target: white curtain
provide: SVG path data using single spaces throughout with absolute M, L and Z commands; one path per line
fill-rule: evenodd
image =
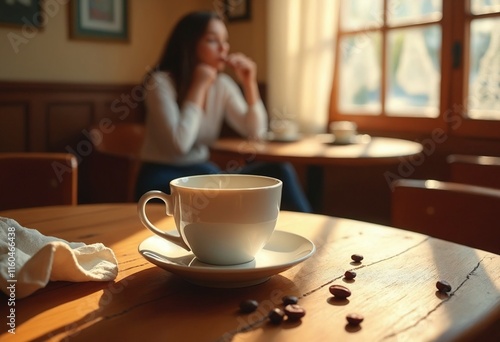
M 338 5 L 338 0 L 269 0 L 268 5 L 268 111 L 271 118 L 292 117 L 299 123 L 302 133 L 320 133 L 326 130 L 333 74 Z

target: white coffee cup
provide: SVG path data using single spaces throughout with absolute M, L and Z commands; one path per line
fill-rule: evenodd
M 275 118 L 270 121 L 270 128 L 273 135 L 273 139 L 280 140 L 293 140 L 298 138 L 299 132 L 299 127 L 296 121 L 289 119 L 279 118 Z
M 350 121 L 334 121 L 329 124 L 330 133 L 334 135 L 335 140 L 333 141 L 340 143 L 349 143 L 353 141 L 357 134 L 357 123 Z
M 175 244 L 193 252 L 197 259 L 205 263 L 221 265 L 241 264 L 252 261 L 257 253 L 263 248 L 270 238 L 274 231 L 280 208 L 282 182 L 278 179 L 262 176 L 238 174 L 217 174 L 182 177 L 170 182 L 171 196 L 155 189 L 146 193 L 140 198 L 138 205 L 138 214 L 142 224 L 154 233 Z M 148 201 L 155 198 L 163 201 L 166 206 L 166 214 L 173 217 L 180 236 L 176 236 L 160 230 L 151 223 L 146 214 L 146 206 Z

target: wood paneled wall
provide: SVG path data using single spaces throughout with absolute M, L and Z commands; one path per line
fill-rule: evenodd
M 79 84 L 0 82 L 0 152 L 49 151 L 69 151 L 79 148 L 86 148 L 82 142 L 86 138 L 87 130 L 91 125 L 101 122 L 140 122 L 144 118 L 142 86 L 138 85 L 99 85 Z

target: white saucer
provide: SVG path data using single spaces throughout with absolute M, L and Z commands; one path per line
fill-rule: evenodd
M 366 134 L 358 134 L 352 137 L 349 141 L 341 142 L 335 140 L 335 135 L 326 133 L 327 134 L 319 134 L 316 136 L 322 143 L 336 145 L 342 145 L 361 144 L 365 144 L 370 143 L 371 139 L 370 135 Z
M 294 142 L 299 140 L 302 138 L 301 134 L 297 134 L 292 136 L 278 136 L 274 133 L 272 132 L 268 132 L 267 134 L 267 138 L 265 138 L 269 141 L 278 142 Z
M 195 284 L 209 287 L 232 288 L 255 285 L 266 281 L 272 276 L 288 269 L 309 258 L 315 251 L 315 245 L 306 238 L 292 233 L 276 230 L 267 244 L 256 256 L 253 261 L 242 264 L 226 266 L 221 266 L 202 263 L 190 252 L 156 235 L 147 238 L 138 247 L 139 253 L 148 261 Z

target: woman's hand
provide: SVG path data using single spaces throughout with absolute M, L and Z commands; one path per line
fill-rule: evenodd
M 217 70 L 214 68 L 206 64 L 200 63 L 195 68 L 193 75 L 193 79 L 187 94 L 186 99 L 194 103 L 200 107 L 200 108 L 204 108 L 206 99 L 207 92 L 211 85 L 215 80 L 217 76 Z
M 255 62 L 246 56 L 240 53 L 233 53 L 228 56 L 227 61 L 227 65 L 233 69 L 238 80 L 242 83 L 244 90 L 246 100 L 249 105 L 252 105 L 260 99 L 260 95 L 258 89 L 256 78 L 257 67 Z
M 208 88 L 215 80 L 217 76 L 217 70 L 211 66 L 206 64 L 200 63 L 195 68 L 193 75 L 193 84 L 191 84 L 195 86 L 200 86 L 204 88 Z
M 243 85 L 250 85 L 250 83 L 256 81 L 256 74 L 257 68 L 256 63 L 242 53 L 233 53 L 228 56 L 227 61 L 227 65 L 233 69 L 236 76 Z

